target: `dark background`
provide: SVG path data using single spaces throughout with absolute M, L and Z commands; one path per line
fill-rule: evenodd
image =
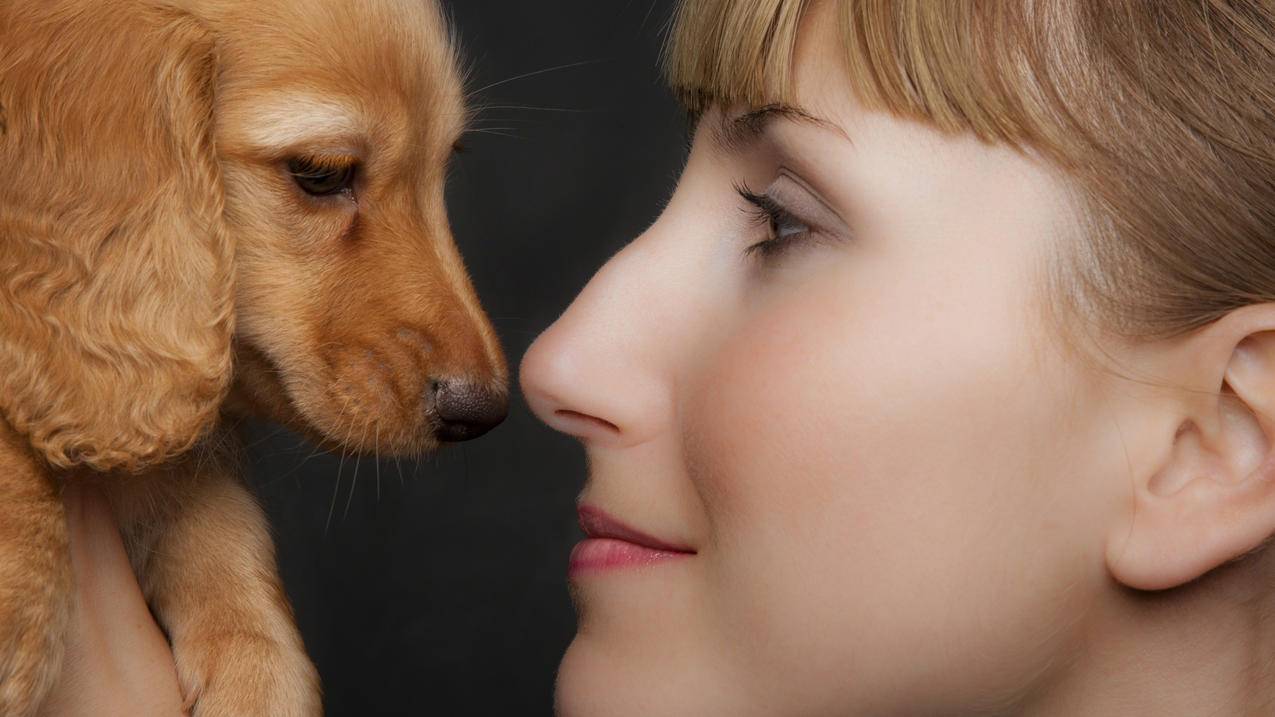
M 575 629 L 565 577 L 568 553 L 580 536 L 573 506 L 585 476 L 583 452 L 573 440 L 549 431 L 532 417 L 515 385 L 509 420 L 488 436 L 418 462 L 315 454 L 312 445 L 270 424 L 248 425 L 249 476 L 273 523 L 282 573 L 310 654 L 322 675 L 328 715 L 551 715 L 555 668 Z M 602 263 L 656 218 L 685 157 L 685 123 L 659 76 L 659 54 L 666 37 L 673 0 L 444 0 L 461 39 L 475 105 L 487 105 L 467 135 L 448 190 L 454 233 L 508 356 L 512 372 L 531 341 L 561 313 Z

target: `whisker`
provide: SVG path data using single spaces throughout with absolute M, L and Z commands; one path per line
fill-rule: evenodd
M 276 428 L 265 436 L 260 438 L 253 442 L 244 446 L 245 449 L 252 449 L 274 438 L 284 431 L 284 427 L 278 425 Z
M 341 477 L 346 458 L 348 448 L 348 444 L 355 422 L 352 418 L 344 440 L 342 442 L 342 456 L 339 464 L 336 483 L 327 518 L 324 534 L 327 535 L 333 516 L 336 501 L 339 491 Z
M 316 443 L 310 453 L 290 470 L 278 477 L 264 484 L 263 487 L 270 487 L 290 477 L 296 478 L 295 486 L 300 487 L 299 478 L 299 472 L 307 463 L 325 449 L 322 443 Z M 335 423 L 335 428 L 339 433 L 339 427 L 344 421 L 351 400 L 351 396 L 347 396 L 345 401 Z M 351 417 L 351 428 L 353 423 L 353 417 Z
M 515 81 L 533 77 L 552 72 L 575 68 L 590 65 L 598 64 L 606 60 L 586 60 L 577 62 L 546 68 L 525 73 L 494 82 L 482 87 L 467 93 L 467 96 L 473 96 L 490 89 Z
M 509 134 L 505 132 L 495 131 L 496 130 L 515 129 L 513 128 L 496 128 L 494 129 L 474 129 L 466 130 L 466 133 L 480 133 L 509 138 L 520 139 L 526 139 L 517 135 Z
M 324 535 L 327 535 L 329 530 L 333 515 L 336 500 L 339 493 L 339 489 L 341 477 L 341 471 L 343 467 L 345 459 L 345 451 L 343 448 L 340 467 L 339 467 L 332 497 L 330 502 L 330 506 L 325 525 Z
M 516 110 L 561 113 L 592 113 L 597 111 L 594 110 L 575 108 L 552 107 L 525 105 L 478 105 L 474 107 L 474 112 L 482 112 L 488 110 L 495 110 L 499 109 L 508 110 Z
M 342 521 L 344 522 L 348 516 L 348 512 L 352 502 L 357 486 L 357 480 L 362 454 L 361 450 L 364 446 L 366 435 L 366 425 L 359 442 L 359 447 L 360 451 L 357 455 L 355 469 L 352 478 L 351 486 L 343 513 Z
M 495 122 L 516 123 L 529 124 L 535 121 L 531 119 L 524 119 L 508 117 L 474 117 L 466 126 L 472 125 L 475 122 Z

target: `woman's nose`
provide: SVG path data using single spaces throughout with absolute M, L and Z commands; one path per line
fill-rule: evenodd
M 661 358 L 651 313 L 658 311 L 655 287 L 636 272 L 648 269 L 632 244 L 599 271 L 563 315 L 536 340 L 524 357 L 520 369 L 521 387 L 533 412 L 550 427 L 589 442 L 612 445 L 633 444 L 644 440 L 668 417 L 669 389 L 660 377 L 668 374 Z
M 542 422 L 556 430 L 584 440 L 614 440 L 620 438 L 622 430 L 619 424 L 611 418 L 617 413 L 614 406 L 608 406 L 590 396 L 587 384 L 592 382 L 587 367 L 581 364 L 580 347 L 575 344 L 579 332 L 568 330 L 560 319 L 536 340 L 523 358 L 520 370 L 520 380 L 523 392 L 532 411 Z

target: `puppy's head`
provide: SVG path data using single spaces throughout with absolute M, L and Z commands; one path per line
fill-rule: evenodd
M 461 88 L 444 22 L 430 0 L 284 0 L 268 3 L 228 0 L 151 3 L 141 0 L 54 0 L 0 5 L 0 272 L 0 413 L 54 465 L 139 469 L 185 451 L 214 420 L 230 385 L 236 405 L 255 408 L 326 443 L 387 452 L 416 452 L 479 435 L 505 415 L 506 363 L 451 239 L 443 202 L 445 168 L 464 120 Z
M 439 440 L 460 440 L 481 434 L 505 416 L 506 368 L 498 342 L 480 306 L 450 234 L 444 204 L 445 173 L 465 120 L 462 88 L 446 27 L 434 3 L 421 0 L 292 0 L 269 2 L 201 2 L 198 10 L 223 43 L 215 129 L 226 191 L 226 220 L 237 242 L 238 396 L 276 418 L 343 445 L 401 451 L 428 449 Z

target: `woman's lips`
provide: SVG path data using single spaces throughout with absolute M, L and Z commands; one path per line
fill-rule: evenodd
M 587 537 L 576 546 L 571 553 L 568 572 L 570 577 L 601 570 L 640 566 L 694 555 L 695 551 L 688 547 L 666 542 L 625 525 L 598 508 L 586 505 L 579 508 L 580 525 Z

